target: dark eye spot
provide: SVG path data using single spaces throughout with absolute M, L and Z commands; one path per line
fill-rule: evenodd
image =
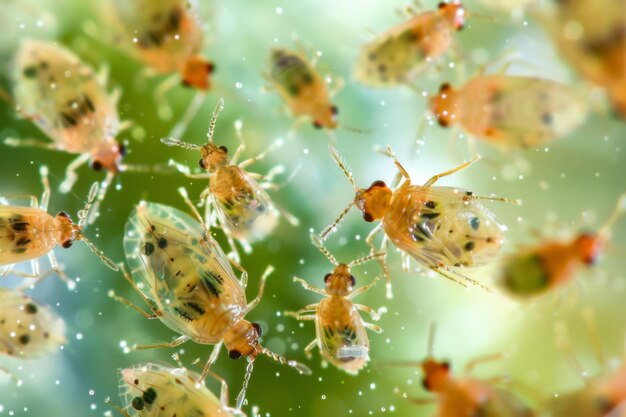
M 23 69 L 23 75 L 27 78 L 33 78 L 37 76 L 37 74 L 38 70 L 36 66 L 29 66 Z
M 242 356 L 241 352 L 240 352 L 236 350 L 230 350 L 228 353 L 228 354 L 230 358 L 235 360 L 240 358 Z
M 199 165 L 201 169 L 206 169 L 206 165 L 205 164 L 204 159 L 200 159 L 199 161 Z
M 321 129 L 322 128 L 322 124 L 318 121 L 314 121 L 313 123 L 313 127 L 317 129 Z
M 553 120 L 553 116 L 549 113 L 544 113 L 542 116 L 542 122 L 546 125 L 551 125 Z
M 324 278 L 324 283 L 326 284 L 332 275 L 333 274 L 329 273 L 325 275 Z
M 69 219 L 70 217 L 70 216 L 67 212 L 61 211 L 57 214 L 57 216 L 61 216 Z
M 479 228 L 480 224 L 480 219 L 477 217 L 472 217 L 469 222 L 471 227 L 473 230 L 477 230 Z
M 472 251 L 475 247 L 475 242 L 473 241 L 468 241 L 464 246 L 465 251 Z
M 227 147 L 222 145 L 223 146 L 219 146 L 219 149 L 223 151 L 226 154 L 228 154 L 228 149 Z
M 252 323 L 252 325 L 256 331 L 259 338 L 260 337 L 261 337 L 263 333 L 263 331 L 261 325 L 258 323 Z
M 334 106 L 334 105 L 330 107 L 330 111 L 332 115 L 336 115 L 338 114 L 338 110 L 337 106 Z
M 25 305 L 25 309 L 26 313 L 31 314 L 36 314 L 38 310 L 36 305 L 32 303 L 29 303 Z
M 28 344 L 30 340 L 30 336 L 26 334 L 19 336 L 19 341 L 22 345 L 26 345 Z
M 157 396 L 157 392 L 154 388 L 150 387 L 144 392 L 143 397 L 143 401 L 147 404 L 153 404 Z
M 442 1 L 442 2 L 439 3 L 437 7 L 440 9 L 446 7 L 447 3 Z
M 66 249 L 70 248 L 73 244 L 73 240 L 69 239 L 62 243 L 62 247 Z
M 160 237 L 157 243 L 159 247 L 159 248 L 163 249 L 167 247 L 168 243 L 166 238 L 162 237 Z
M 155 248 L 153 243 L 151 242 L 145 242 L 142 249 L 143 253 L 147 256 L 149 256 L 154 252 Z
M 449 364 L 451 363 L 447 362 L 448 361 L 442 363 L 442 367 L 447 371 L 450 370 L 451 365 Z
M 215 70 L 215 64 L 211 62 L 210 62 L 206 64 L 206 69 L 207 73 L 213 73 Z
M 93 170 L 98 171 L 102 170 L 103 166 L 101 162 L 96 160 L 92 162 L 91 166 Z
M 181 81 L 181 85 L 185 87 L 191 87 L 191 85 L 190 81 L 186 80 L 187 79 L 182 79 Z
M 465 25 L 463 24 L 459 24 L 456 28 L 457 31 L 460 31 L 464 29 L 465 27 Z
M 365 212 L 363 214 L 363 219 L 367 222 L 373 222 L 374 220 L 373 216 L 369 213 Z
M 449 122 L 445 119 L 440 117 L 438 117 L 438 123 L 441 127 L 445 127 L 444 128 L 449 126 Z
M 422 385 L 425 390 L 430 391 L 430 385 L 426 377 L 422 381 Z
M 375 181 L 371 184 L 370 188 L 379 187 L 383 188 L 386 187 L 386 183 L 384 181 L 378 180 L 376 181 Z
M 452 86 L 448 83 L 445 83 L 441 84 L 439 91 L 442 93 L 450 89 L 451 87 Z
M 356 284 L 356 280 L 354 276 L 352 275 L 350 275 L 349 280 L 350 278 L 350 283 L 351 287 L 354 287 Z
M 118 151 L 119 155 L 124 156 L 125 156 L 127 151 L 126 146 L 122 144 L 118 144 Z
M 135 410 L 139 410 L 139 411 L 144 409 L 144 401 L 143 399 L 139 397 L 134 397 L 131 403 L 132 405 L 132 406 Z

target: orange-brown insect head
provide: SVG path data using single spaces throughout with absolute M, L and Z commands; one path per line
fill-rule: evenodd
M 464 5 L 458 0 L 454 0 L 447 2 L 440 2 L 438 6 L 438 13 L 446 18 L 452 25 L 456 30 L 462 30 L 465 24 L 465 19 L 466 15 Z
M 393 193 L 391 189 L 382 181 L 374 181 L 368 189 L 359 189 L 355 198 L 355 205 L 362 211 L 363 219 L 368 222 L 378 220 L 383 218 L 389 210 L 391 200 Z
M 92 153 L 92 156 L 90 166 L 96 171 L 106 170 L 114 174 L 119 173 L 122 159 L 126 151 L 124 145 L 119 143 L 113 139 L 111 139 L 103 142 L 102 146 Z
M 81 236 L 80 231 L 80 227 L 72 221 L 70 215 L 65 212 L 61 211 L 55 216 L 54 220 L 57 232 L 57 240 L 63 248 L 70 248 L 73 244 L 76 239 L 80 239 Z
M 224 344 L 228 351 L 229 357 L 232 359 L 238 359 L 243 356 L 246 357 L 250 356 L 254 358 L 260 354 L 262 349 L 258 341 L 262 334 L 262 327 L 257 323 L 251 323 L 248 321 L 242 319 L 232 325 L 227 331 L 224 336 Z
M 338 264 L 332 273 L 327 274 L 324 278 L 325 287 L 327 294 L 331 295 L 346 296 L 350 294 L 356 284 L 356 279 L 350 272 L 350 268 L 345 264 Z
M 457 104 L 457 92 L 448 83 L 444 83 L 440 87 L 438 94 L 430 98 L 430 108 L 437 118 L 439 124 L 443 127 L 447 127 L 454 123 L 455 115 L 455 111 Z
M 193 87 L 199 90 L 208 90 L 211 86 L 210 74 L 214 73 L 215 67 L 213 63 L 198 55 L 194 55 L 186 62 L 181 70 L 182 82 L 185 86 Z
M 315 113 L 315 118 L 313 122 L 313 126 L 318 129 L 324 128 L 331 129 L 335 129 L 338 125 L 337 118 L 338 112 L 338 108 L 334 105 L 329 106 L 323 106 L 317 109 Z
M 421 367 L 424 373 L 423 386 L 426 390 L 435 392 L 443 390 L 450 377 L 450 364 L 447 362 L 439 362 L 431 358 L 428 358 L 421 363 Z
M 228 154 L 228 150 L 226 146 L 217 146 L 214 142 L 210 142 L 200 148 L 202 157 L 199 161 L 199 166 L 203 169 L 210 173 L 215 172 L 219 167 L 224 166 L 229 164 L 230 160 Z
M 587 265 L 593 265 L 599 258 L 606 245 L 606 241 L 602 237 L 592 233 L 583 233 L 577 237 L 573 244 L 580 260 Z

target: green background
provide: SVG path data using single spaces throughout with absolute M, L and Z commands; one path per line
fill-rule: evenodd
M 248 389 L 248 413 L 253 405 L 269 416 L 369 415 L 428 416 L 434 413 L 432 406 L 416 406 L 399 397 L 399 391 L 423 398 L 420 372 L 415 368 L 391 368 L 384 363 L 424 358 L 429 322 L 437 321 L 436 356 L 450 359 L 458 376 L 469 359 L 501 351 L 505 358 L 476 369 L 476 377 L 507 375 L 527 387 L 524 395 L 533 405 L 583 384 L 555 343 L 555 323 L 564 323 L 569 330 L 574 353 L 591 376 L 601 372 L 580 313 L 592 306 L 604 353 L 618 365 L 622 356 L 626 319 L 624 299 L 625 224 L 619 223 L 605 257 L 595 269 L 581 272 L 567 287 L 532 303 L 520 303 L 476 289 L 465 290 L 429 273 L 401 271 L 399 253 L 390 252 L 395 298 L 387 301 L 383 284 L 357 299 L 360 303 L 389 309 L 378 324 L 385 330 L 381 335 L 370 333 L 372 363 L 355 378 L 332 367 L 322 367 L 317 349 L 309 362 L 301 351 L 314 336 L 314 325 L 282 317 L 281 311 L 297 309 L 320 299 L 291 281 L 295 274 L 320 287 L 331 266 L 309 242 L 309 229 L 320 230 L 340 213 L 353 196 L 352 188 L 328 155 L 329 135 L 306 124 L 265 160 L 249 168 L 262 174 L 278 163 L 289 171 L 302 167 L 291 184 L 272 195 L 276 202 L 298 216 L 302 224 L 296 229 L 283 220 L 274 234 L 241 260 L 251 275 L 248 298 L 255 296 L 258 278 L 268 263 L 275 265 L 262 303 L 246 318 L 263 323 L 263 345 L 309 365 L 315 374 L 305 377 L 260 357 Z M 337 130 L 337 146 L 352 168 L 357 185 L 366 186 L 378 178 L 390 182 L 395 172 L 390 160 L 373 151 L 373 146 L 391 144 L 417 184 L 469 157 L 465 137 L 449 144 L 450 132 L 435 126 L 427 127 L 423 140 L 416 146 L 416 131 L 425 109 L 425 99 L 407 88 L 371 90 L 350 81 L 351 66 L 361 44 L 402 20 L 395 11 L 407 5 L 401 1 L 285 1 L 215 1 L 205 10 L 207 54 L 216 64 L 215 87 L 184 136 L 188 142 L 203 143 L 210 112 L 219 96 L 225 97 L 225 109 L 217 125 L 215 141 L 234 150 L 237 144 L 232 122 L 241 120 L 248 147 L 244 156 L 254 156 L 276 138 L 286 137 L 292 123 L 277 94 L 262 91 L 270 46 L 294 47 L 297 37 L 311 54 L 319 50 L 321 72 L 346 79 L 346 86 L 335 99 L 341 123 L 368 131 L 360 134 Z M 0 415 L 100 416 L 111 408 L 103 403 L 107 396 L 119 402 L 117 369 L 145 361 L 170 361 L 171 349 L 123 353 L 120 344 L 164 342 L 176 336 L 158 321 L 149 321 L 106 296 L 109 289 L 141 302 L 119 275 L 107 269 L 80 243 L 68 250 L 55 250 L 70 277 L 81 277 L 77 289 L 70 293 L 58 279 L 47 279 L 31 293 L 55 308 L 67 323 L 68 343 L 60 353 L 38 360 L 21 361 L 1 356 L 0 363 L 25 381 L 19 389 L 7 378 L 0 380 Z M 489 206 L 509 228 L 505 253 L 537 240 L 531 230 L 566 236 L 602 223 L 625 188 L 624 123 L 613 116 L 600 98 L 585 124 L 568 137 L 543 148 L 519 154 L 531 167 L 527 173 L 516 172 L 510 157 L 479 142 L 484 161 L 440 183 L 468 188 L 477 193 L 522 198 L 523 207 L 490 202 Z M 194 152 L 165 147 L 158 139 L 168 134 L 174 123 L 159 119 L 150 93 L 163 78 L 149 79 L 141 89 L 134 84 L 141 65 L 113 48 L 102 41 L 86 36 L 80 26 L 95 19 L 88 3 L 68 0 L 18 2 L 1 0 L 4 33 L 0 41 L 3 83 L 7 90 L 11 57 L 21 37 L 55 38 L 95 67 L 110 67 L 110 88 L 120 87 L 123 92 L 119 107 L 122 117 L 136 124 L 118 138 L 128 143 L 127 163 L 161 164 L 171 157 L 195 169 L 199 156 Z M 469 18 L 466 30 L 455 35 L 470 75 L 486 60 L 509 52 L 525 62 L 513 65 L 510 72 L 563 80 L 584 93 L 588 87 L 558 57 L 548 37 L 532 22 L 467 1 L 467 9 L 496 20 Z M 196 197 L 207 184 L 177 175 L 120 174 L 103 204 L 99 221 L 85 233 L 113 260 L 123 261 L 122 238 L 124 223 L 134 204 L 143 199 L 186 209 L 175 189 L 184 185 Z M 44 163 L 50 168 L 54 190 L 49 211 L 77 213 L 91 184 L 103 177 L 84 166 L 72 194 L 55 192 L 73 155 L 37 149 L 0 147 L 1 194 L 41 194 L 38 167 Z M 363 240 L 372 226 L 361 221 L 358 212 L 352 212 L 328 245 L 341 262 L 367 253 Z M 2 102 L 0 112 L 0 136 L 45 137 L 31 124 L 16 118 L 14 111 Z M 231 361 L 223 351 L 215 369 L 230 383 L 232 404 L 241 384 L 246 362 Z M 211 348 L 189 342 L 180 347 L 182 361 L 189 366 L 196 357 L 205 362 Z M 443 70 L 420 78 L 416 84 L 432 93 L 443 80 L 455 80 L 455 71 Z M 194 93 L 179 86 L 168 94 L 176 116 L 180 116 Z M 376 263 L 354 269 L 358 283 L 364 284 L 380 272 Z M 472 275 L 489 284 L 495 268 L 487 267 Z

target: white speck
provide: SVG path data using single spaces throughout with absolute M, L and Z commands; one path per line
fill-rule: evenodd
M 276 14 L 281 15 L 283 13 L 283 9 L 280 7 L 278 7 L 275 9 L 276 13 Z
M 93 396 L 95 394 L 95 390 L 91 389 L 90 391 L 89 389 L 89 395 Z
M 380 104 L 381 106 L 385 106 L 386 103 L 384 103 L 386 102 L 381 100 Z
M 285 330 L 285 326 L 282 324 L 280 324 L 276 326 L 276 330 L 279 332 L 283 332 Z
M 307 155 L 309 154 L 309 149 L 305 148 L 304 147 L 303 152 L 306 156 Z
M 82 340 L 83 338 L 83 334 L 81 333 L 77 333 L 76 335 L 76 339 L 78 340 Z
M 174 36 L 175 40 L 179 40 L 180 39 L 180 35 L 178 34 L 177 34 Z
M 327 399 L 326 398 L 326 395 L 322 395 L 321 398 L 323 400 Z
M 375 383 L 371 383 L 369 387 L 370 387 L 371 390 L 375 390 L 376 386 L 376 385 Z
M 132 41 L 133 43 L 137 43 L 138 42 L 138 38 L 134 37 L 133 37 Z
M 241 89 L 243 86 L 244 85 L 240 82 L 236 82 L 235 86 L 237 89 Z

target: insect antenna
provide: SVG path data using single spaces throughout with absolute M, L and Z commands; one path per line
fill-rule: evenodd
M 81 229 L 85 227 L 90 214 L 90 210 L 95 199 L 98 194 L 99 189 L 99 185 L 96 181 L 91 187 L 84 208 L 78 211 L 78 227 Z
M 81 240 L 97 255 L 105 264 L 107 266 L 114 271 L 118 271 L 119 269 L 118 265 L 109 258 L 99 249 L 90 241 L 86 238 L 81 236 Z
M 430 359 L 431 358 L 433 357 L 434 345 L 436 333 L 436 321 L 435 323 L 434 321 L 430 323 L 428 336 L 427 343 L 427 355 Z
M 345 162 L 338 152 L 338 151 L 334 145 L 329 144 L 329 149 L 331 156 L 331 158 L 335 161 L 342 171 L 346 176 L 353 187 L 358 193 L 359 189 L 356 185 L 352 175 L 351 171 L 349 171 Z
M 601 346 L 600 339 L 597 331 L 597 327 L 595 326 L 594 313 L 593 309 L 589 308 L 584 308 L 581 314 L 586 326 L 590 341 L 595 354 L 598 361 L 601 365 L 604 370 L 607 371 L 607 365 L 606 356 Z
M 350 267 L 357 266 L 365 263 L 371 260 L 385 257 L 386 253 L 384 252 L 379 252 L 377 253 L 372 253 L 366 256 L 356 259 L 352 261 L 347 265 Z
M 278 362 L 283 365 L 286 365 L 293 368 L 302 375 L 310 375 L 312 372 L 307 366 L 294 360 L 287 359 L 287 358 L 276 353 L 266 348 L 262 348 L 261 353 L 267 356 L 274 361 Z
M 313 245 L 317 247 L 327 258 L 332 264 L 336 266 L 338 265 L 338 261 L 336 259 L 325 246 L 324 246 L 322 237 L 321 237 L 316 234 L 312 233 L 311 235 L 310 233 L 310 238 Z
M 354 201 L 351 201 L 349 204 L 333 223 L 329 225 L 324 229 L 322 231 L 319 236 L 322 240 L 326 240 L 329 235 L 337 230 L 338 226 L 342 222 L 344 218 L 349 212 L 354 204 Z
M 97 193 L 97 199 L 95 193 L 91 200 L 88 199 L 88 204 L 83 211 L 85 212 L 87 221 L 86 224 L 93 224 L 98 216 L 100 215 L 99 210 L 100 205 L 104 198 L 108 189 L 114 178 L 115 174 L 108 170 L 106 177 L 102 182 Z M 95 198 L 95 201 L 91 210 L 88 209 Z M 93 185 L 90 191 L 90 197 L 94 188 Z M 79 213 L 79 219 L 80 217 L 80 211 Z
M 248 365 L 247 365 L 242 388 L 237 397 L 235 406 L 236 410 L 240 410 L 245 400 L 245 396 L 249 383 L 252 373 L 254 366 L 254 359 L 249 359 Z
M 175 146 L 181 147 L 185 149 L 195 150 L 199 150 L 200 146 L 186 142 L 182 141 L 179 139 L 172 137 L 169 137 L 165 138 L 161 138 L 160 141 L 164 144 L 168 146 L 174 147 Z
M 212 116 L 210 120 L 207 134 L 207 138 L 209 143 L 213 142 L 214 131 L 219 114 L 223 111 L 224 107 L 224 102 L 223 98 L 220 98 L 217 103 L 213 112 Z
M 617 220 L 621 217 L 626 210 L 626 192 L 619 197 L 615 207 L 613 211 L 607 220 L 600 229 L 598 233 L 601 236 L 606 239 L 609 239 L 611 236 L 611 229 L 615 224 Z

